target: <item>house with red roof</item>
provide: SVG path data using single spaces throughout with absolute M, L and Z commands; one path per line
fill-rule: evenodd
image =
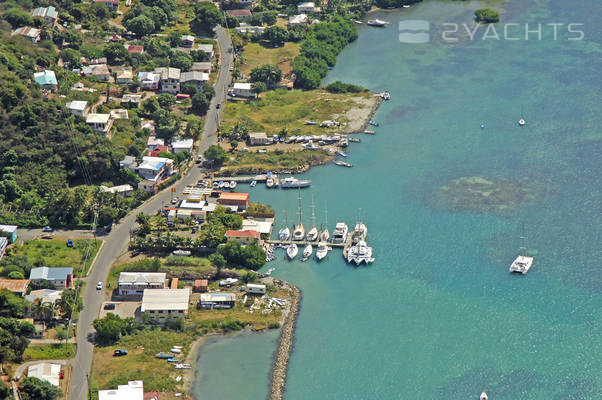
M 261 238 L 260 236 L 260 232 L 252 230 L 238 231 L 240 230 L 228 230 L 225 235 L 228 241 L 234 240 L 239 241 L 242 245 L 246 245 L 254 243 L 257 245 Z

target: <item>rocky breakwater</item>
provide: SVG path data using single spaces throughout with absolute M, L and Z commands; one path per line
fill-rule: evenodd
M 273 279 L 274 285 L 281 286 L 291 291 L 292 294 L 290 307 L 284 316 L 281 331 L 278 347 L 275 355 L 271 381 L 271 389 L 269 397 L 270 400 L 278 400 L 282 399 L 286 380 L 288 363 L 293 346 L 294 334 L 297 316 L 301 300 L 301 292 L 296 286 L 284 281 Z

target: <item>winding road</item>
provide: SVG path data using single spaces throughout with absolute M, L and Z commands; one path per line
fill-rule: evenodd
M 105 281 L 114 262 L 125 250 L 129 240 L 130 229 L 134 226 L 136 215 L 141 212 L 150 215 L 171 201 L 171 188 L 175 187 L 176 192 L 182 192 L 186 186 L 193 185 L 201 178 L 202 170 L 195 164 L 177 183 L 154 196 L 121 220 L 104 239 L 104 244 L 99 253 L 88 277 L 83 299 L 84 308 L 80 314 L 77 324 L 77 354 L 72 363 L 73 368 L 70 395 L 70 400 L 88 400 L 88 377 L 90 373 L 93 355 L 93 347 L 94 329 L 92 325 L 93 320 L 99 315 L 101 305 L 104 300 L 103 291 L 96 291 L 96 282 Z M 230 68 L 233 64 L 233 52 L 227 31 L 221 27 L 216 27 L 216 37 L 220 50 L 220 69 L 215 85 L 215 95 L 211 101 L 211 105 L 206 117 L 202 137 L 198 146 L 198 154 L 202 154 L 208 147 L 217 143 L 217 130 L 223 108 L 215 109 L 218 103 L 224 104 L 229 83 L 231 77 Z

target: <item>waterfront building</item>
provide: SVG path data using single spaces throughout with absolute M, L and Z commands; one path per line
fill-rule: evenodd
M 190 294 L 190 288 L 184 289 L 145 289 L 143 293 L 141 312 L 150 316 L 153 321 L 160 323 L 164 323 L 168 318 L 175 317 L 188 317 L 188 306 Z
M 236 297 L 234 293 L 227 293 L 217 292 L 215 293 L 202 293 L 200 298 L 200 302 L 197 304 L 197 308 L 210 309 L 228 309 L 233 307 L 236 301 Z
M 128 381 L 127 385 L 118 385 L 117 389 L 101 390 L 98 391 L 98 400 L 144 400 L 144 396 L 143 381 L 139 380 L 140 381 Z

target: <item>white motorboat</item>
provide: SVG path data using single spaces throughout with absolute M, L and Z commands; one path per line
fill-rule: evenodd
M 294 243 L 290 243 L 290 244 L 287 248 L 286 253 L 287 251 L 287 255 L 291 260 L 293 259 L 297 256 L 298 252 L 298 248 L 296 244 Z
M 341 156 L 342 157 L 346 157 L 348 156 L 345 152 L 341 151 L 337 151 L 337 154 Z
M 485 391 L 483 391 L 480 396 L 479 399 L 480 400 L 488 400 L 488 397 Z
M 387 91 L 383 91 L 385 92 L 380 93 L 380 95 L 379 95 L 382 99 L 387 101 L 391 99 L 390 93 Z
M 230 183 L 228 182 L 223 182 L 223 188 L 228 189 L 230 188 Z
M 526 121 L 522 118 L 520 118 L 518 122 L 519 126 L 524 126 L 526 123 Z
M 388 24 L 386 21 L 384 21 L 377 19 L 373 19 L 375 20 L 369 20 L 367 21 L 367 25 L 377 27 L 383 27 Z
M 237 186 L 237 182 L 235 181 L 230 181 L 230 189 L 235 189 Z
M 271 188 L 274 187 L 274 179 L 272 177 L 268 177 L 266 181 L 266 184 L 267 188 Z
M 255 180 L 251 181 L 251 182 L 249 186 L 251 187 L 255 187 L 257 183 L 256 180 Z
M 217 182 L 213 182 L 213 188 L 219 188 L 219 183 Z
M 306 260 L 311 256 L 313 252 L 313 248 L 311 244 L 307 244 L 303 251 L 303 259 Z
M 303 188 L 311 186 L 311 180 L 300 180 L 291 176 L 284 179 L 280 182 L 280 186 L 284 189 L 289 188 Z
M 221 181 L 219 181 L 219 188 L 224 188 L 225 184 L 225 182 Z
M 325 242 L 320 242 L 317 247 L 316 250 L 316 257 L 318 260 L 322 260 L 323 259 L 327 256 L 328 252 L 330 249 Z
M 344 243 L 347 237 L 348 230 L 348 226 L 343 222 L 338 222 L 335 227 L 335 231 L 334 229 L 333 234 L 332 242 L 335 243 Z
M 409 8 L 412 6 L 408 5 L 404 5 L 401 7 L 405 8 Z

